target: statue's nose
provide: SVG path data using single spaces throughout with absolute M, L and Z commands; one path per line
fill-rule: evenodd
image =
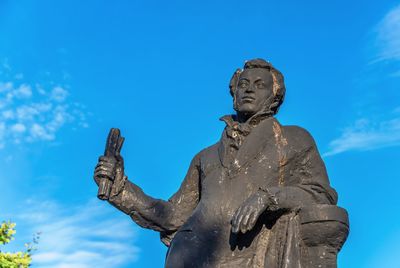
M 254 92 L 255 91 L 255 87 L 254 84 L 250 84 L 247 88 L 245 92 Z

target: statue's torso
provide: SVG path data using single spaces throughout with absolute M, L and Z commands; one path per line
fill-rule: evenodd
M 347 237 L 348 229 L 347 215 L 344 210 L 336 207 L 337 197 L 336 192 L 330 187 L 325 168 L 311 136 L 303 129 L 293 126 L 282 127 L 275 119 L 270 118 L 261 122 L 246 138 L 237 152 L 233 155 L 228 155 L 224 135 L 218 143 L 204 150 L 197 156 L 196 166 L 199 172 L 199 197 L 197 205 L 185 222 L 178 230 L 172 241 L 166 261 L 166 268 L 195 267 L 246 267 L 250 268 L 313 267 L 317 264 L 323 267 L 335 267 L 337 252 Z M 280 194 L 278 202 L 279 209 L 268 210 L 259 217 L 253 229 L 243 234 L 234 234 L 231 230 L 231 219 L 239 207 L 252 195 L 261 189 L 276 189 Z M 335 238 L 322 241 L 315 239 L 326 236 Z M 324 255 L 329 257 L 321 259 Z
M 231 231 L 231 220 L 235 212 L 244 201 L 261 188 L 272 186 L 278 186 L 282 170 L 281 159 L 286 153 L 276 137 L 273 127 L 274 120 L 265 121 L 257 130 L 259 135 L 249 136 L 247 141 L 235 156 L 230 166 L 223 166 L 223 156 L 224 137 L 215 145 L 208 148 L 200 153 L 200 199 L 197 206 L 185 224 L 179 229 L 172 242 L 170 251 L 176 250 L 175 243 L 180 243 L 185 244 L 198 259 L 198 255 L 207 256 L 202 258 L 209 260 L 203 267 L 251 267 L 257 244 L 258 235 L 263 225 L 258 223 L 253 230 L 245 234 L 234 235 Z M 183 243 L 178 240 L 186 240 Z M 260 134 L 263 139 L 260 141 Z M 208 247 L 213 244 L 213 248 Z

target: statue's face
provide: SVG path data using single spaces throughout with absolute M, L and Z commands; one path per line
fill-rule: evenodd
M 245 69 L 241 74 L 239 78 L 235 92 L 236 104 L 236 111 L 248 115 L 252 115 L 262 110 L 264 103 L 273 93 L 273 81 L 271 73 L 267 69 L 259 68 L 253 69 Z

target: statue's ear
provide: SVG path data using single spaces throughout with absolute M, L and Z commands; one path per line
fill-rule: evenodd
M 237 84 L 239 77 L 242 72 L 242 69 L 238 68 L 234 73 L 230 81 L 229 86 L 231 96 L 234 96 L 234 93 L 236 89 Z
M 233 94 L 233 108 L 236 112 L 238 110 L 237 99 L 236 101 L 236 96 L 237 95 Z

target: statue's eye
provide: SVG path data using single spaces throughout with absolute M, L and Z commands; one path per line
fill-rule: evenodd
M 261 81 L 259 83 L 258 81 L 255 85 L 255 86 L 257 89 L 261 89 L 265 88 L 265 83 Z
M 248 87 L 248 83 L 246 81 L 243 81 L 239 82 L 239 87 L 242 88 L 247 88 Z

